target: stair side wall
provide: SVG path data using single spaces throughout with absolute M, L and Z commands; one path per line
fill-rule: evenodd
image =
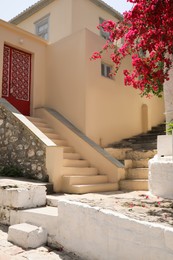
M 74 147 L 75 151 L 80 154 L 84 158 L 90 162 L 91 167 L 96 167 L 99 171 L 100 174 L 106 174 L 108 177 L 108 181 L 111 182 L 117 182 L 124 177 L 124 168 L 122 164 L 117 160 L 117 165 L 109 160 L 100 153 L 97 150 L 84 140 L 77 134 L 70 129 L 64 124 L 59 120 L 50 114 L 46 109 L 42 108 L 35 110 L 35 114 L 40 117 L 42 118 L 50 124 L 54 130 L 60 133 L 64 139 L 66 139 L 71 146 Z M 107 157 L 109 157 L 109 154 L 107 154 Z M 115 160 L 114 158 L 111 159 Z
M 27 177 L 43 181 L 47 181 L 48 179 L 53 180 L 52 176 L 53 176 L 56 170 L 57 174 L 57 160 L 62 161 L 62 149 L 60 149 L 40 131 L 24 116 L 18 112 L 15 108 L 4 99 L 0 99 L 0 167 L 5 167 L 9 166 L 20 169 L 24 177 Z

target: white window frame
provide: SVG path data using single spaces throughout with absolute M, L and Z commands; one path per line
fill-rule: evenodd
M 112 68 L 112 66 L 103 62 L 101 62 L 101 75 L 107 78 L 112 79 L 114 78 L 110 75 Z
M 105 32 L 101 27 L 100 29 L 100 33 L 101 37 L 102 37 L 107 40 L 109 39 L 110 33 L 109 32 Z M 99 18 L 99 24 L 101 24 L 106 20 L 100 17 Z
M 34 23 L 35 25 L 35 29 L 36 35 L 40 36 L 41 37 L 46 40 L 50 39 L 49 38 L 49 20 L 50 14 L 49 14 L 45 16 L 40 19 Z M 47 27 L 41 30 L 41 31 L 39 30 L 41 26 L 42 27 L 45 26 Z

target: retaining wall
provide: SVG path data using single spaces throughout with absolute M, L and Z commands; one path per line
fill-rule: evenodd
M 155 224 L 131 219 L 121 214 L 111 211 L 89 206 L 78 202 L 64 201 L 58 203 L 58 227 L 56 240 L 67 249 L 77 253 L 85 259 L 92 260 L 90 259 L 99 260 L 132 260 L 154 260 L 173 259 L 173 228 L 164 226 L 159 224 Z

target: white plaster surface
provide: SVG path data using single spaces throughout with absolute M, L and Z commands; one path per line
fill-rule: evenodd
M 46 207 L 33 209 L 17 210 L 12 209 L 10 212 L 10 224 L 29 223 L 32 225 L 41 226 L 47 230 L 48 239 L 48 243 L 56 246 L 60 244 L 69 251 L 72 251 L 76 253 L 86 260 L 132 260 L 164 260 L 162 259 L 173 260 L 173 228 L 159 224 L 155 224 L 143 221 L 136 220 L 119 213 L 97 207 L 92 207 L 83 203 L 66 200 L 62 200 L 58 202 L 58 209 L 55 207 Z M 25 236 L 27 232 L 24 227 L 24 234 L 16 235 L 18 231 L 13 230 L 14 239 L 17 239 L 16 236 L 20 237 Z
M 153 159 L 149 160 L 149 189 L 152 194 L 165 198 L 173 199 L 173 161 L 172 156 L 169 156 L 161 158 L 159 156 L 155 156 Z
M 47 240 L 47 232 L 44 228 L 35 226 L 26 223 L 22 223 L 20 224 L 14 225 L 9 227 L 8 236 L 8 241 L 9 241 L 19 246 L 26 249 L 32 248 L 36 248 L 44 244 L 46 244 Z
M 173 260 L 173 245 L 171 241 L 173 241 L 173 228 L 167 227 L 160 225 L 132 219 L 119 213 L 94 207 L 94 208 L 82 203 L 63 200 L 59 202 L 59 212 L 56 241 L 66 248 L 78 254 L 86 260 L 94 259 L 95 260 L 131 260 L 129 259 L 138 260 L 161 260 L 165 259 L 169 260 Z
M 160 156 L 169 156 L 173 155 L 173 139 L 172 135 L 161 135 L 157 136 L 157 155 Z
M 0 205 L 5 207 L 16 208 L 30 208 L 34 207 L 43 206 L 46 204 L 46 187 L 44 186 L 39 186 L 33 185 L 29 187 L 13 188 L 1 188 L 0 191 Z

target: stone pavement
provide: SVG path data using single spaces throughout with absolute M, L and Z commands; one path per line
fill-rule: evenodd
M 8 231 L 8 227 L 4 225 L 0 224 L 0 260 L 50 260 L 85 260 L 81 258 L 70 252 L 66 252 L 61 248 L 57 249 L 50 249 L 52 248 L 46 246 L 42 246 L 36 249 L 26 250 L 23 249 L 7 241 Z

